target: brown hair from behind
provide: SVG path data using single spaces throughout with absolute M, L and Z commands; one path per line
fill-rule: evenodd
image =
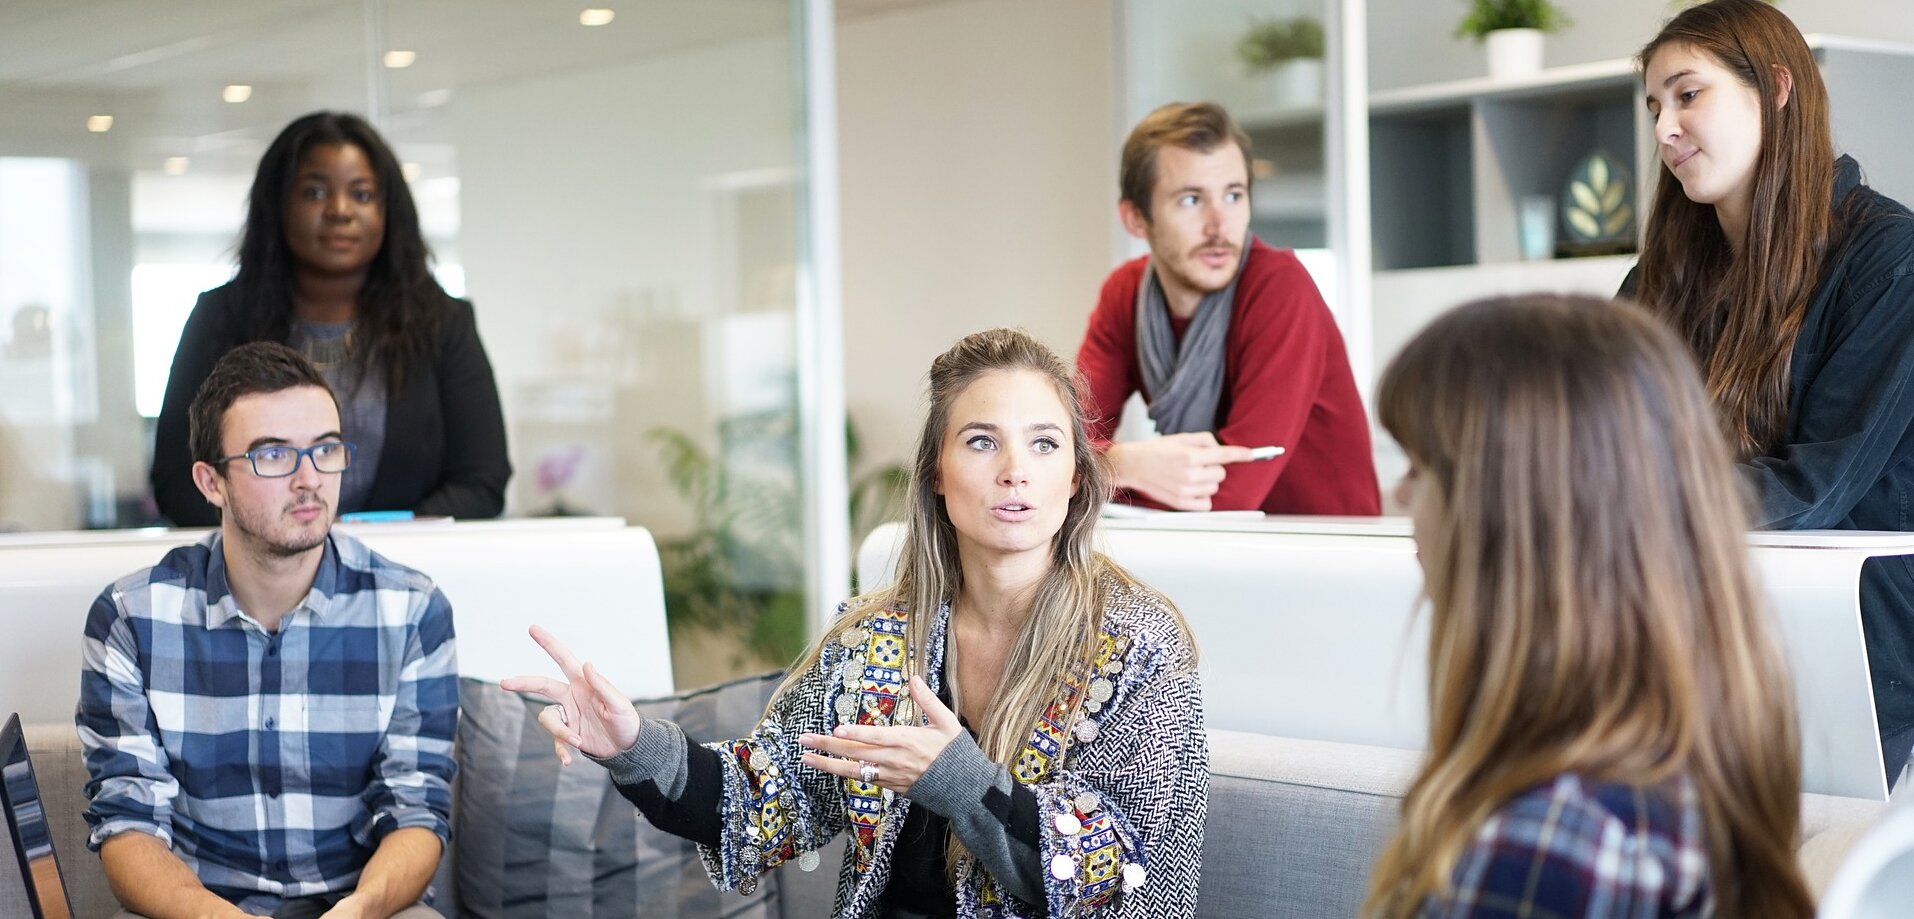
M 1785 431 L 1791 355 L 1830 245 L 1834 159 L 1825 82 L 1800 32 L 1786 15 L 1761 0 L 1711 0 L 1675 15 L 1637 55 L 1644 72 L 1655 53 L 1667 46 L 1684 46 L 1711 55 L 1757 93 L 1764 117 L 1746 238 L 1737 248 L 1723 233 L 1712 206 L 1692 202 L 1664 162 L 1646 224 L 1637 298 L 1672 325 L 1698 357 L 1707 388 L 1737 456 L 1745 459 L 1773 448 Z M 1785 104 L 1777 107 L 1782 86 L 1775 67 L 1786 69 L 1792 85 Z
M 1431 614 L 1428 756 L 1402 803 L 1402 824 L 1373 872 L 1365 915 L 1405 917 L 1448 888 L 1456 861 L 1485 820 L 1515 796 L 1566 772 L 1649 788 L 1684 774 L 1695 783 L 1703 813 L 1713 891 L 1720 916 L 1803 918 L 1814 909 L 1792 853 L 1799 831 L 1800 760 L 1794 694 L 1747 561 L 1745 496 L 1686 348 L 1660 321 L 1634 306 L 1596 299 L 1535 296 L 1468 303 L 1433 322 L 1390 363 L 1379 388 L 1378 417 L 1412 460 L 1421 507 L 1416 534 Z
M 1250 139 L 1223 107 L 1211 102 L 1166 104 L 1150 112 L 1133 128 L 1122 149 L 1120 164 L 1120 199 L 1130 202 L 1147 220 L 1151 215 L 1150 204 L 1156 181 L 1156 162 L 1159 151 L 1168 145 L 1208 154 L 1223 143 L 1232 142 L 1242 151 L 1246 175 L 1253 175 Z
M 215 365 L 198 390 L 189 408 L 189 441 L 194 461 L 213 463 L 223 457 L 223 421 L 226 411 L 240 398 L 253 394 L 277 392 L 302 386 L 313 386 L 326 391 L 336 401 L 336 396 L 324 378 L 305 356 L 290 347 L 273 342 L 253 342 L 232 348 Z

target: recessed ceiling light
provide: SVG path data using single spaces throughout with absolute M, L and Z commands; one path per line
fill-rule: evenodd
M 112 128 L 114 121 L 114 115 L 94 115 L 88 117 L 86 124 L 87 130 L 94 133 L 105 133 Z
M 586 8 L 580 12 L 579 20 L 581 25 L 589 27 L 601 26 L 611 23 L 615 17 L 615 12 L 607 8 Z
M 189 158 L 182 156 L 175 156 L 166 158 L 162 170 L 168 175 L 184 175 L 189 169 Z
M 416 60 L 416 52 L 409 50 L 388 50 L 383 57 L 384 67 L 391 69 L 402 69 L 411 66 Z
M 441 88 L 420 93 L 417 97 L 417 105 L 422 108 L 431 108 L 444 105 L 451 100 L 453 93 L 450 88 Z
M 420 164 L 415 162 L 406 162 L 402 164 L 402 175 L 408 183 L 417 181 L 422 171 Z
M 221 94 L 222 99 L 228 103 L 236 104 L 248 101 L 252 95 L 253 87 L 245 84 L 234 84 L 224 87 Z

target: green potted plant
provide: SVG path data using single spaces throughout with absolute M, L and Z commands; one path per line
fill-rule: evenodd
M 1235 53 L 1251 76 L 1268 81 L 1268 95 L 1280 106 L 1318 105 L 1322 97 L 1324 30 L 1319 20 L 1306 15 L 1291 18 L 1252 18 L 1248 28 L 1236 44 Z
M 1468 0 L 1469 10 L 1457 27 L 1457 36 L 1473 38 L 1486 44 L 1490 77 L 1500 79 L 1520 76 L 1542 69 L 1542 35 L 1566 27 L 1571 22 L 1564 12 L 1549 0 Z

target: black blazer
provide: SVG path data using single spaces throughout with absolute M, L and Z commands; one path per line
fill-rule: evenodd
M 472 518 L 497 517 L 503 510 L 505 488 L 511 474 L 499 397 L 493 373 L 477 332 L 474 311 L 468 302 L 448 297 L 427 361 L 408 368 L 403 386 L 387 394 L 385 442 L 365 508 L 340 509 L 412 510 L 419 514 Z M 192 480 L 188 408 L 219 357 L 242 342 L 239 291 L 229 284 L 202 294 L 187 321 L 174 358 L 157 426 L 150 479 L 160 511 L 177 526 L 215 526 L 219 521 L 218 510 L 205 501 Z

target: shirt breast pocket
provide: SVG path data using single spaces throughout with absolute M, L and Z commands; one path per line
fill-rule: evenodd
M 362 790 L 378 756 L 390 716 L 381 696 L 337 695 L 314 695 L 304 697 L 306 763 L 309 767 L 309 779 L 315 794 L 340 796 L 355 795 Z

